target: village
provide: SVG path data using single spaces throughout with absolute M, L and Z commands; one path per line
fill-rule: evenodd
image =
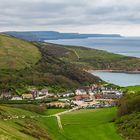
M 116 89 L 114 89 L 111 87 L 107 87 L 103 85 L 98 85 L 94 84 L 92 85 L 80 87 L 73 92 L 69 91 L 68 92 L 53 94 L 55 93 L 49 93 L 49 90 L 46 88 L 39 90 L 35 88 L 30 88 L 24 93 L 20 96 L 16 95 L 12 95 L 11 92 L 4 92 L 0 94 L 0 100 L 11 101 L 18 101 L 19 104 L 21 100 L 22 101 L 30 101 L 28 102 L 35 101 L 44 101 L 48 100 L 50 101 L 46 103 L 49 109 L 50 108 L 72 108 L 76 107 L 83 108 L 88 108 L 88 109 L 92 108 L 96 108 L 111 107 L 116 105 L 116 100 L 120 98 L 121 98 L 124 93 L 120 90 Z

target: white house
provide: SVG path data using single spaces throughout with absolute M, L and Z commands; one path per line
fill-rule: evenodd
M 41 89 L 43 90 L 39 91 L 37 97 L 34 99 L 46 99 L 49 94 L 48 91 L 48 89 Z
M 12 97 L 11 100 L 22 100 L 22 97 L 16 96 L 14 97 Z
M 88 93 L 83 89 L 77 89 L 75 92 L 76 95 L 84 95 Z

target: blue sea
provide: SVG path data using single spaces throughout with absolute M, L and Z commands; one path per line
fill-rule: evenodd
M 77 39 L 69 39 L 51 40 L 47 40 L 46 42 L 54 43 L 59 44 L 67 45 L 82 46 L 96 49 L 100 50 L 104 50 L 110 52 L 118 54 L 120 54 L 128 56 L 139 57 L 140 59 L 140 37 L 131 37 L 113 38 L 93 37 L 95 38 Z M 116 84 L 122 86 L 140 85 L 140 74 L 131 74 L 119 73 L 101 72 L 95 72 L 93 74 L 98 76 L 104 80 L 108 82 Z

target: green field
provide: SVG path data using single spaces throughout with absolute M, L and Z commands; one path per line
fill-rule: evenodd
M 130 86 L 122 88 L 122 90 L 123 90 L 129 93 L 133 93 L 140 92 L 140 85 L 135 85 L 137 86 Z
M 47 109 L 43 115 L 34 112 L 28 111 L 28 107 L 26 110 L 24 109 L 17 108 L 8 106 L 0 106 L 0 139 L 9 140 L 25 140 L 25 138 L 29 140 L 39 140 L 37 139 L 46 140 L 95 140 L 113 140 L 111 139 L 118 140 L 122 140 L 122 138 L 117 134 L 115 125 L 112 121 L 115 117 L 116 113 L 116 109 L 114 108 L 98 109 L 84 110 L 80 110 L 66 114 L 61 116 L 61 120 L 63 128 L 63 130 L 61 130 L 58 126 L 57 120 L 56 117 L 44 117 L 51 114 L 53 114 L 64 111 L 66 110 L 61 109 Z M 9 116 L 19 116 L 19 118 L 18 119 L 4 120 L 1 118 L 6 118 Z M 22 116 L 27 116 L 23 119 Z M 32 119 L 31 116 L 36 116 Z
M 20 39 L 15 38 L 10 36 L 0 34 L 0 68 L 3 69 L 19 69 L 27 67 L 31 67 L 29 66 L 33 65 L 38 62 L 38 61 L 41 57 L 41 53 L 39 52 L 38 48 L 33 45 L 30 43 L 26 41 L 24 41 Z
M 116 129 L 116 128 L 113 122 L 110 122 L 115 118 L 116 112 L 115 114 L 116 110 L 115 108 L 109 108 L 105 109 L 81 110 L 69 113 L 61 116 L 62 126 L 63 126 L 63 130 L 60 130 L 58 127 L 57 123 L 56 118 L 47 118 L 46 120 L 42 120 L 44 125 L 45 124 L 48 128 L 48 131 L 51 136 L 54 140 L 113 140 L 124 140 L 117 134 Z

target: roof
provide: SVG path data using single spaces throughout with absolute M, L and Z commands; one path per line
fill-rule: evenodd
M 22 93 L 22 97 L 31 98 L 34 96 L 31 94 L 27 94 L 29 93 L 25 94 L 27 93 L 23 94 Z
M 44 89 L 42 89 L 41 92 L 48 92 L 48 89 L 46 88 Z
M 73 98 L 76 100 L 82 100 L 82 96 L 78 95 Z

